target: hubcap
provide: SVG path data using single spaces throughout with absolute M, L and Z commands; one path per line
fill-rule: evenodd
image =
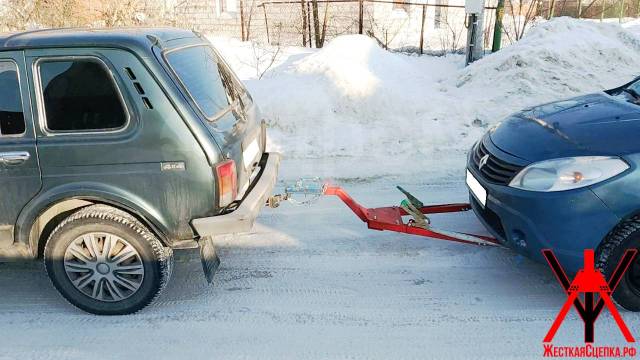
M 127 241 L 115 235 L 107 233 L 87 233 L 75 239 L 66 249 L 64 260 L 64 265 L 67 276 L 73 285 L 84 294 L 96 300 L 107 302 L 114 302 L 121 301 L 130 297 L 138 291 L 144 279 L 144 267 L 138 251 Z

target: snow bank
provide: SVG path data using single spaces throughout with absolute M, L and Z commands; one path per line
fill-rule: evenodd
M 428 155 L 435 144 L 448 145 L 459 136 L 459 128 L 451 127 L 445 120 L 431 117 L 432 108 L 438 106 L 429 95 L 437 93 L 438 83 L 461 67 L 462 57 L 412 57 L 393 53 L 383 50 L 371 39 L 365 36 L 354 35 L 337 38 L 321 50 L 289 57 L 273 68 L 260 80 L 245 78 L 247 84 L 257 100 L 270 124 L 273 143 L 290 158 L 345 158 L 405 156 L 424 151 L 423 155 Z M 226 54 L 238 54 L 230 51 L 228 43 L 221 50 Z M 448 139 L 438 141 L 428 137 L 440 136 Z
M 495 114 L 504 115 L 507 111 L 499 110 L 499 103 L 504 104 L 510 111 L 541 102 L 602 90 L 620 85 L 639 75 L 640 55 L 640 39 L 633 33 L 616 24 L 611 24 L 582 21 L 568 18 L 560 18 L 539 24 L 533 29 L 519 42 L 485 58 L 462 70 L 450 84 L 466 92 L 477 101 L 472 102 L 471 107 L 477 107 L 479 101 L 488 105 L 480 115 L 492 122 Z
M 321 50 L 288 47 L 279 50 L 273 67 L 259 80 L 245 71 L 255 47 L 244 43 L 214 40 L 233 64 L 239 70 L 269 121 L 272 144 L 290 159 L 297 159 L 306 166 L 313 162 L 327 164 L 326 173 L 348 176 L 365 176 L 417 172 L 426 166 L 442 173 L 446 168 L 464 169 L 464 152 L 485 132 L 487 127 L 520 108 L 616 86 L 637 76 L 640 63 L 640 39 L 632 28 L 626 29 L 617 24 L 604 24 L 565 18 L 559 18 L 537 25 L 520 41 L 465 68 L 460 54 L 441 57 L 403 55 L 382 50 L 371 38 L 355 35 L 338 37 Z

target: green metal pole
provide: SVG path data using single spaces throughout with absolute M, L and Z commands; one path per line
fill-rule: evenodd
M 496 15 L 494 27 L 494 31 L 492 45 L 492 52 L 496 52 L 500 49 L 501 45 L 502 28 L 503 26 L 502 22 L 504 11 L 504 0 L 498 0 L 496 8 Z

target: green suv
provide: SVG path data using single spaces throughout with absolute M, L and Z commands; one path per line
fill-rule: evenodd
M 210 280 L 219 263 L 211 238 L 216 235 L 249 231 L 275 185 L 280 159 L 278 154 L 265 152 L 265 125 L 250 95 L 225 62 L 207 40 L 193 32 L 168 28 L 117 30 L 46 30 L 0 35 L 0 238 L 0 261 L 43 258 L 52 283 L 70 303 L 88 312 L 109 315 L 133 313 L 150 304 L 167 284 L 172 270 L 173 250 L 199 247 L 206 276 Z

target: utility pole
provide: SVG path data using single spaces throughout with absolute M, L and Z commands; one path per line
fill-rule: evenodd
M 484 7 L 484 0 L 466 0 L 465 4 L 466 22 L 468 30 L 467 34 L 466 57 L 466 65 L 467 65 L 481 58 L 484 52 L 483 41 L 483 29 Z
M 503 24 L 502 21 L 504 13 L 504 0 L 498 0 L 496 8 L 496 15 L 494 27 L 494 31 L 492 45 L 492 52 L 495 52 L 499 50 L 501 46 L 501 40 Z

